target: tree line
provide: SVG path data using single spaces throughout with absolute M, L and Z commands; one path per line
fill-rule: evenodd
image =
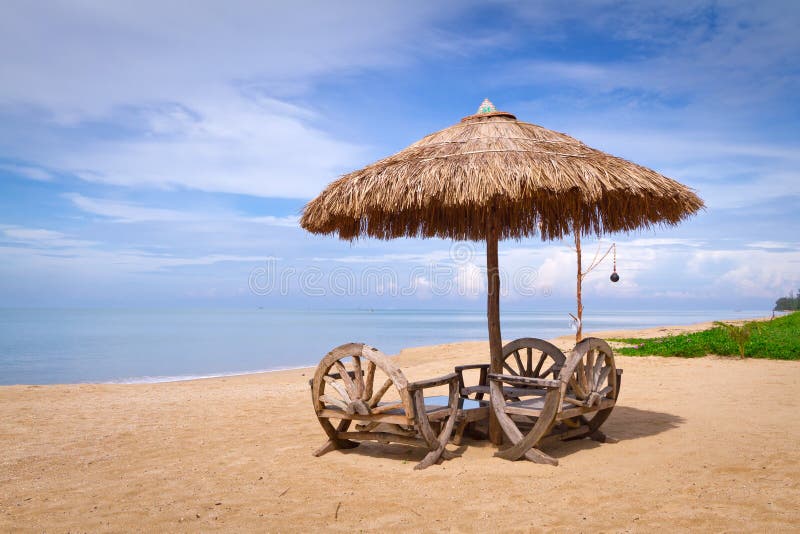
M 775 306 L 774 311 L 791 311 L 800 310 L 800 290 L 798 290 L 793 297 L 791 293 L 788 297 L 782 297 L 777 300 Z

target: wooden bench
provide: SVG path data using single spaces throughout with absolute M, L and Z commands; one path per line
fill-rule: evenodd
M 322 359 L 310 381 L 313 405 L 318 419 L 329 440 L 313 454 L 318 457 L 333 450 L 357 447 L 361 441 L 372 440 L 384 443 L 397 443 L 425 448 L 429 451 L 415 469 L 423 469 L 444 459 L 451 459 L 455 455 L 445 449 L 454 427 L 459 411 L 458 379 L 455 373 L 427 380 L 408 382 L 402 372 L 379 350 L 360 343 L 349 343 L 335 348 Z M 425 390 L 445 385 L 449 387 L 448 396 L 424 397 Z M 349 430 L 354 422 L 355 430 Z
M 537 448 L 551 441 L 589 438 L 603 442 L 613 441 L 598 430 L 615 406 L 620 390 L 622 370 L 616 368 L 612 350 L 606 342 L 597 338 L 587 338 L 577 344 L 561 366 L 556 365 L 546 377 L 532 372 L 518 372 L 512 366 L 504 367 L 510 374 L 487 374 L 492 406 L 510 446 L 494 454 L 513 461 L 524 457 L 534 462 L 557 465 L 558 461 Z M 513 361 L 519 361 L 519 349 L 530 343 L 517 341 L 504 346 L 504 354 L 517 353 Z

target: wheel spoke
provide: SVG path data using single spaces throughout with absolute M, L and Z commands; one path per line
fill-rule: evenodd
M 343 410 L 347 410 L 348 404 L 334 397 L 324 394 L 319 397 L 323 402 L 337 406 Z
M 519 375 L 521 376 L 525 376 L 525 368 L 523 364 L 518 350 L 517 350 L 513 352 L 519 371 Z
M 569 383 L 577 398 L 582 400 L 586 398 L 588 395 L 585 389 L 581 385 L 579 379 L 578 381 L 574 375 L 570 377 Z
M 551 366 L 546 369 L 542 374 L 537 376 L 539 378 L 545 378 L 551 373 L 555 374 L 556 367 L 558 366 L 557 362 L 554 362 Z
M 507 362 L 504 361 L 503 364 L 503 368 L 505 369 L 511 374 L 515 376 L 519 376 L 517 372 L 509 366 Z
M 530 347 L 526 347 L 527 359 L 526 372 L 525 376 L 529 377 L 533 376 L 532 371 L 533 366 L 532 363 L 532 348 Z
M 600 382 L 599 378 L 602 368 L 606 362 L 605 354 L 599 354 L 594 366 L 592 374 L 592 380 L 595 390 L 599 389 Z
M 543 351 L 535 369 L 533 370 L 532 375 L 534 377 L 540 377 L 539 373 L 544 363 L 547 358 L 547 354 Z
M 377 405 L 380 400 L 383 396 L 386 393 L 393 383 L 391 379 L 386 379 L 386 380 L 379 390 L 372 396 L 368 404 L 370 409 Z
M 597 389 L 599 389 L 606 381 L 613 367 L 609 366 L 605 366 L 600 373 L 599 378 L 597 382 Z
M 355 381 L 355 398 L 361 399 L 365 387 L 360 358 L 358 355 L 352 355 L 354 371 Z
M 358 398 L 356 394 L 356 389 L 355 385 L 353 381 L 342 362 L 337 360 L 334 364 L 337 370 L 340 375 L 343 382 L 351 399 Z
M 352 399 L 350 398 L 342 384 L 334 378 L 328 375 L 324 375 L 323 380 L 333 388 L 341 397 L 344 402 L 347 403 L 351 402 Z
M 595 360 L 596 353 L 595 350 L 590 350 L 587 355 L 585 364 L 584 368 L 584 372 L 586 376 L 586 382 L 587 390 L 591 390 L 591 386 L 593 381 L 592 376 Z
M 577 364 L 575 369 L 576 383 L 580 386 L 580 390 L 583 394 L 585 396 L 587 388 L 586 385 L 586 380 L 584 363 L 582 358 Z
M 366 401 L 370 399 L 372 395 L 373 391 L 374 378 L 375 374 L 376 366 L 372 360 L 367 360 L 366 371 L 365 387 L 361 399 Z

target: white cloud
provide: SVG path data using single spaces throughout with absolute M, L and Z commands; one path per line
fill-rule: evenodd
M 226 224 L 239 223 L 285 227 L 298 227 L 298 216 L 250 216 L 228 211 L 205 211 L 196 210 L 192 211 L 150 207 L 135 203 L 89 197 L 76 193 L 68 193 L 63 196 L 72 202 L 75 206 L 84 212 L 109 218 L 114 222 L 121 223 L 166 222 L 199 222 L 220 221 Z
M 800 243 L 781 242 L 775 241 L 756 241 L 758 242 L 747 243 L 746 246 L 750 248 L 773 250 L 787 249 L 794 250 L 800 250 Z
M 32 248 L 26 247 L 0 246 L 7 264 L 14 259 L 27 269 L 48 268 L 56 269 L 62 274 L 73 271 L 84 276 L 100 271 L 108 273 L 125 274 L 161 271 L 172 268 L 192 266 L 204 266 L 227 262 L 257 263 L 276 258 L 265 256 L 251 256 L 218 254 L 202 255 L 193 257 L 159 254 L 138 250 L 105 250 L 90 247 L 91 243 L 76 241 L 69 243 L 62 242 L 60 246 L 65 248 L 52 248 L 51 242 L 39 240 L 35 243 L 42 246 Z
M 472 262 L 459 264 L 456 268 L 454 279 L 456 291 L 458 295 L 471 299 L 476 299 L 485 295 L 486 291 L 487 277 L 486 271 Z
M 144 130 L 139 136 L 96 140 L 82 147 L 68 147 L 30 155 L 50 166 L 76 175 L 87 181 L 124 186 L 173 189 L 186 188 L 212 192 L 225 192 L 278 197 L 311 197 L 333 178 L 362 159 L 364 151 L 355 145 L 336 140 L 311 124 L 297 113 L 287 114 L 283 106 L 270 99 L 252 100 L 232 89 L 227 89 L 214 96 L 199 99 L 183 98 L 183 105 L 191 114 L 174 114 L 170 109 L 154 111 L 147 117 Z M 38 149 L 20 147 L 21 151 Z
M 2 235 L 10 242 L 24 244 L 30 246 L 51 248 L 92 246 L 95 242 L 75 239 L 61 232 L 39 228 L 29 228 L 14 226 L 3 226 L 2 229 Z
M 45 182 L 53 180 L 54 178 L 53 174 L 43 168 L 24 165 L 6 164 L 0 164 L 0 170 L 5 170 L 16 175 L 24 177 L 31 180 Z
M 797 287 L 800 282 L 800 251 L 796 248 L 789 250 L 775 250 L 768 248 L 760 249 L 728 250 L 723 249 L 698 251 L 694 252 L 687 263 L 688 272 L 697 277 L 703 276 L 709 280 L 708 292 L 719 295 L 726 291 L 739 295 L 756 297 L 773 298 Z
M 446 4 L 353 2 L 329 4 L 307 2 L 284 4 L 241 1 L 227 2 L 223 11 L 216 2 L 195 2 L 189 5 L 147 1 L 133 5 L 90 1 L 41 6 L 25 3 L 2 4 L 0 12 L 0 111 L 49 117 L 46 150 L 42 150 L 42 134 L 32 127 L 20 130 L 21 135 L 0 135 L 0 156 L 4 152 L 89 181 L 132 187 L 183 188 L 264 196 L 308 198 L 339 174 L 366 162 L 365 148 L 335 138 L 319 124 L 320 118 L 311 105 L 302 103 L 309 87 L 326 75 L 345 76 L 363 69 L 398 65 L 447 41 L 447 36 L 434 29 L 437 21 L 452 15 Z M 114 128 L 115 136 L 97 135 L 93 127 Z M 358 102 L 343 101 L 342 105 L 357 108 Z
M 65 121 L 102 117 L 120 107 L 148 103 L 175 103 L 198 98 L 210 87 L 234 84 L 253 92 L 264 86 L 275 92 L 285 85 L 296 89 L 320 74 L 403 62 L 403 51 L 419 45 L 419 37 L 432 38 L 430 27 L 447 13 L 447 7 L 424 2 L 406 3 L 351 2 L 331 4 L 312 2 L 270 3 L 244 1 L 228 1 L 223 10 L 216 2 L 168 3 L 146 0 L 133 4 L 90 1 L 50 3 L 45 10 L 40 5 L 22 2 L 4 3 L 0 8 L 0 77 L 5 81 L 0 88 L 0 101 L 28 103 L 48 109 Z M 53 42 L 58 44 L 58 53 L 53 53 Z
M 158 221 L 166 222 L 175 221 L 196 220 L 203 217 L 199 214 L 195 214 L 178 210 L 146 207 L 133 203 L 87 197 L 77 193 L 68 193 L 63 195 L 72 202 L 76 207 L 85 212 L 110 218 L 115 222 L 128 223 Z

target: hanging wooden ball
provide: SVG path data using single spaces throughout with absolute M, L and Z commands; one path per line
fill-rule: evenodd
M 617 272 L 612 272 L 611 277 L 610 275 L 610 280 L 615 283 L 619 281 L 620 278 Z

